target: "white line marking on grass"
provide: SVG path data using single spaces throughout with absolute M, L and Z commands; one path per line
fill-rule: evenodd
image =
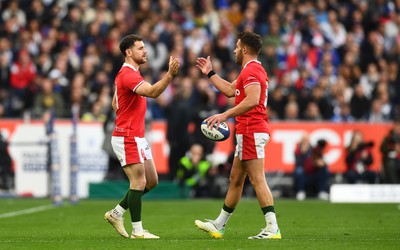
M 40 206 L 31 208 L 8 213 L 0 214 L 0 219 L 14 217 L 27 214 L 31 214 L 47 210 L 53 209 L 56 207 L 53 205 L 43 205 L 45 206 Z

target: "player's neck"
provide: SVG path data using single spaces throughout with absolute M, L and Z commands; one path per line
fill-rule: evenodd
M 246 56 L 243 58 L 242 65 L 241 64 L 242 68 L 249 62 L 252 61 L 256 61 L 258 60 L 257 56 Z
M 139 66 L 141 66 L 135 62 L 135 61 L 130 58 L 125 58 L 125 63 L 132 65 L 136 70 L 139 70 Z

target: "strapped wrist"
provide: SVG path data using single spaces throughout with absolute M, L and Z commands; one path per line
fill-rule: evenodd
M 210 78 L 214 75 L 216 74 L 212 69 L 207 75 L 208 78 Z

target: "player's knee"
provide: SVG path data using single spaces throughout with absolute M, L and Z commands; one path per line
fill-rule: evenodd
M 155 179 L 148 180 L 147 183 L 146 187 L 150 190 L 154 188 L 158 185 L 158 178 L 153 178 Z
M 261 185 L 265 185 L 265 180 L 261 178 L 253 178 L 249 177 L 250 182 L 253 187 L 253 188 L 257 189 L 256 188 Z
M 243 186 L 244 182 L 245 181 L 240 178 L 235 177 L 237 176 L 231 175 L 230 178 L 230 186 L 233 187 L 239 187 Z
M 145 178 L 138 178 L 134 180 L 130 180 L 130 189 L 139 190 L 143 190 L 146 186 L 147 182 Z

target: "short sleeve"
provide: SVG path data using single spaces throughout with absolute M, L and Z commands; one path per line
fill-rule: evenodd
M 134 72 L 134 73 L 126 75 L 124 81 L 123 87 L 124 87 L 135 92 L 136 90 L 144 81 L 143 77 L 140 74 L 136 72 Z
M 242 75 L 243 83 L 243 88 L 245 88 L 251 85 L 260 85 L 260 81 L 259 80 L 256 76 L 256 75 L 246 68 L 243 73 Z

